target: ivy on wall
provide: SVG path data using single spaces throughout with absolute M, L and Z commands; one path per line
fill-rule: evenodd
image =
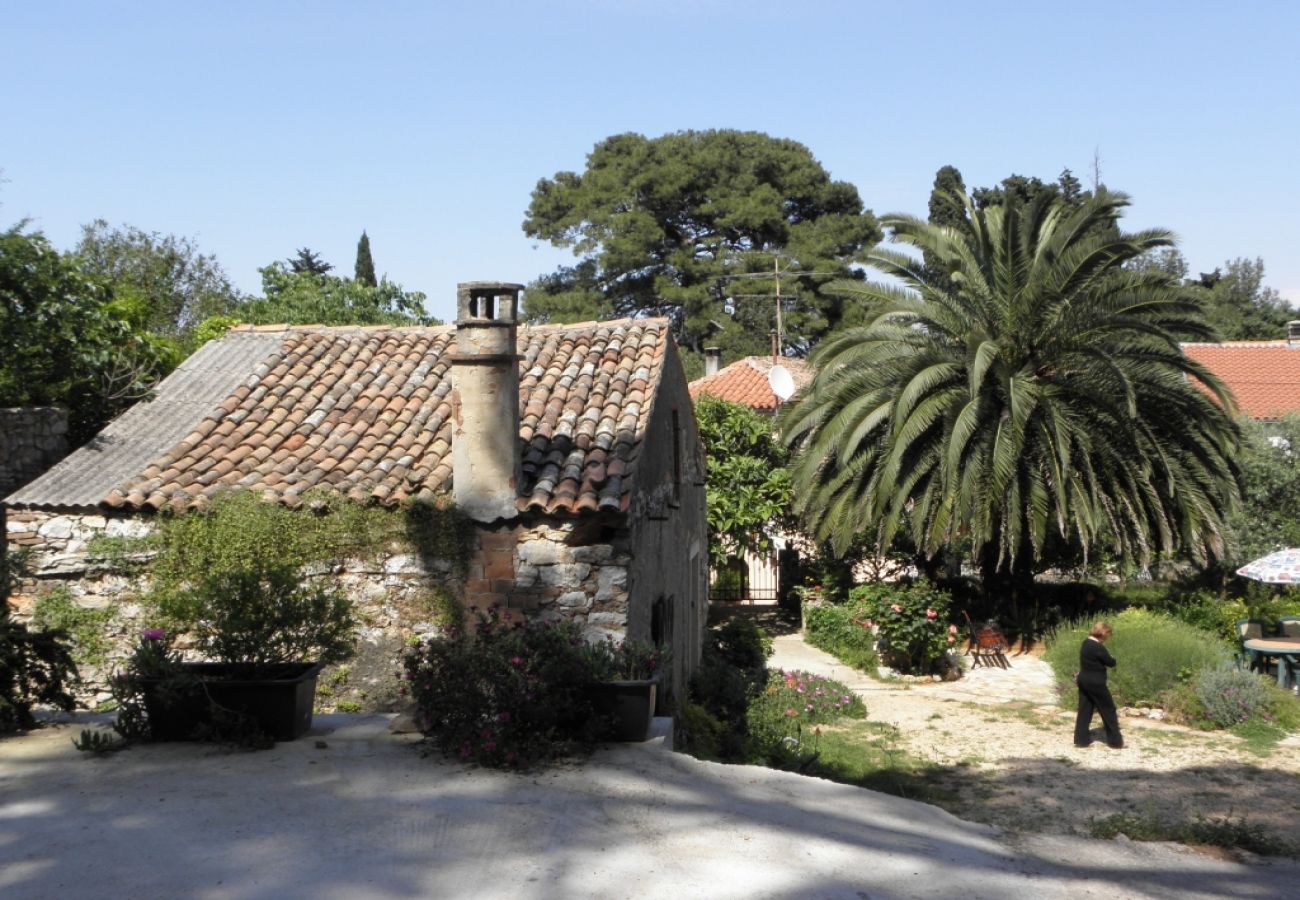
M 268 562 L 299 567 L 338 565 L 347 559 L 377 559 L 393 553 L 412 553 L 450 563 L 452 575 L 464 577 L 472 550 L 473 528 L 454 506 L 414 502 L 395 509 L 361 505 L 324 491 L 306 495 L 299 509 L 290 509 L 246 492 L 230 492 L 218 496 L 206 509 L 177 513 L 159 513 L 153 531 L 140 538 L 100 538 L 89 549 L 117 567 L 147 576 L 151 585 L 141 600 L 171 626 L 184 626 L 191 618 L 188 589 L 202 577 L 257 566 Z M 429 589 L 445 596 L 446 587 Z

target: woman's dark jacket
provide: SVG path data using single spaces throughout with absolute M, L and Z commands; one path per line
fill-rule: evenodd
M 1107 678 L 1106 669 L 1116 667 L 1116 661 L 1102 643 L 1092 639 L 1085 639 L 1080 650 L 1080 666 L 1078 680 L 1080 684 L 1092 686 L 1105 686 Z

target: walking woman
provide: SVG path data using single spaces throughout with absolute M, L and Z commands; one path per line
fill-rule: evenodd
M 1106 622 L 1099 622 L 1094 625 L 1080 650 L 1080 667 L 1076 679 L 1079 693 L 1074 742 L 1076 747 L 1087 747 L 1091 744 L 1090 729 L 1094 710 L 1100 713 L 1105 728 L 1107 744 L 1114 749 L 1121 749 L 1123 745 L 1115 703 L 1107 687 L 1107 669 L 1116 667 L 1116 661 L 1104 645 L 1114 631 Z

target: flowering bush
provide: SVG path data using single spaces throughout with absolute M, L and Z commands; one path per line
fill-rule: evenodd
M 942 667 L 948 650 L 956 646 L 958 630 L 948 622 L 951 599 L 948 593 L 922 580 L 909 584 L 875 583 L 854 588 L 850 595 L 851 607 L 862 612 L 858 625 L 877 634 L 881 656 L 885 662 L 903 674 L 928 674 Z
M 1261 676 L 1229 666 L 1205 668 L 1194 679 L 1196 695 L 1204 711 L 1205 718 L 1218 728 L 1226 728 L 1264 715 L 1270 703 L 1269 686 Z
M 667 666 L 668 652 L 649 643 L 634 641 L 624 641 L 616 644 L 610 639 L 601 641 L 588 644 L 585 649 L 586 660 L 591 670 L 591 679 L 596 681 L 643 680 L 654 678 Z
M 862 700 L 843 684 L 820 675 L 798 670 L 771 672 L 767 688 L 750 705 L 748 716 L 755 751 L 760 758 L 781 759 L 797 753 L 809 730 L 817 734 L 817 727 L 840 718 L 865 718 L 867 712 Z
M 581 749 L 594 741 L 600 723 L 594 720 L 586 685 L 592 681 L 592 669 L 581 626 L 570 621 L 510 623 L 495 609 L 482 614 L 473 634 L 454 629 L 416 645 L 406 654 L 401 676 L 415 703 L 417 725 L 444 755 L 493 767 L 522 768 Z

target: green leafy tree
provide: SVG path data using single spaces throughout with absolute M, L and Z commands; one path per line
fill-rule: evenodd
M 1263 259 L 1237 258 L 1229 261 L 1210 276 L 1203 276 L 1200 282 L 1210 294 L 1207 300 L 1208 318 L 1224 340 L 1259 340 L 1282 339 L 1287 335 L 1287 323 L 1297 317 L 1297 310 L 1284 300 L 1276 290 L 1263 284 L 1265 269 Z
M 0 406 L 60 406 L 69 410 L 69 439 L 75 446 L 85 442 L 112 418 L 149 393 L 153 385 L 180 360 L 175 347 L 142 328 L 148 310 L 137 294 L 118 301 L 104 282 L 83 272 L 79 257 L 60 255 L 40 232 L 26 232 L 24 222 L 0 233 Z
M 1181 253 L 1174 248 L 1164 248 L 1145 255 L 1132 265 L 1137 269 L 1156 269 L 1182 281 L 1189 290 L 1197 294 L 1206 309 L 1206 317 L 1222 340 L 1276 340 L 1286 336 L 1288 322 L 1296 318 L 1300 313 L 1282 298 L 1276 290 L 1263 284 L 1265 269 L 1263 259 L 1238 258 L 1230 260 L 1210 273 L 1201 273 L 1195 278 L 1188 277 L 1189 267 Z
M 326 262 L 317 254 L 307 247 L 297 249 L 295 256 L 287 260 L 291 271 L 296 274 L 324 276 L 335 267 Z
M 81 237 L 73 252 L 80 258 L 82 271 L 105 281 L 118 301 L 136 304 L 141 308 L 144 329 L 173 337 L 185 336 L 201 319 L 227 313 L 237 305 L 241 297 L 215 258 L 201 253 L 189 238 L 147 232 L 132 226 L 112 228 L 102 218 L 82 227 Z
M 1243 477 L 1243 503 L 1230 519 L 1235 553 L 1229 568 L 1236 567 L 1278 549 L 1300 546 L 1300 416 L 1291 415 L 1274 422 L 1257 422 L 1247 419 L 1241 419 L 1243 439 L 1239 458 Z
M 361 284 L 373 288 L 378 286 L 373 260 L 371 255 L 370 242 L 367 234 L 364 230 L 358 242 L 354 272 L 354 279 Z
M 264 296 L 245 303 L 234 312 L 239 320 L 253 324 L 390 325 L 437 324 L 423 312 L 425 295 L 419 292 L 409 292 L 385 279 L 373 288 L 358 281 L 328 275 L 292 272 L 279 262 L 259 270 L 262 276 Z
M 1128 200 L 1108 193 L 1072 207 L 1048 191 L 1025 204 L 1014 195 L 984 208 L 965 198 L 966 218 L 959 228 L 940 228 L 906 215 L 886 219 L 894 240 L 929 253 L 944 266 L 943 283 L 929 284 L 911 255 L 882 247 L 868 263 L 901 283 L 845 286 L 879 311 L 871 324 L 833 337 L 818 350 L 816 381 L 781 418 L 785 440 L 799 452 L 792 467 L 797 503 L 816 535 L 846 548 L 860 532 L 872 532 L 882 548 L 903 530 L 928 557 L 968 540 L 988 590 L 1003 583 L 1013 603 L 1038 566 L 1050 564 L 1054 544 L 1109 545 L 1122 560 L 1143 565 L 1157 554 L 1181 552 L 1200 560 L 1224 555 L 1225 518 L 1238 498 L 1237 427 L 1224 410 L 1232 406 L 1220 381 L 1180 351 L 1179 340 L 1212 336 L 1195 298 L 1165 273 L 1127 269 L 1125 264 L 1173 240 L 1163 230 L 1123 234 L 1116 223 Z M 1218 403 L 1188 383 L 1191 377 L 1212 388 Z
M 572 321 L 590 318 L 650 314 L 671 316 L 678 343 L 698 353 L 706 343 L 723 347 L 730 357 L 766 352 L 776 309 L 771 282 L 757 276 L 772 272 L 774 256 L 783 270 L 784 328 L 791 337 L 787 350 L 801 353 L 852 314 L 840 296 L 822 289 L 834 277 L 854 277 L 849 265 L 880 238 L 876 222 L 851 184 L 834 180 L 803 145 L 750 131 L 684 131 L 651 139 L 632 133 L 609 137 L 594 148 L 582 173 L 567 171 L 537 182 L 522 228 L 528 236 L 573 249 L 580 262 L 530 284 L 525 313 L 532 321 Z
M 714 565 L 719 566 L 746 549 L 761 552 L 771 549 L 774 529 L 789 517 L 791 498 L 786 452 L 773 435 L 771 420 L 744 406 L 705 396 L 696 402 L 696 413 L 708 460 L 707 517 L 710 535 L 710 554 Z

